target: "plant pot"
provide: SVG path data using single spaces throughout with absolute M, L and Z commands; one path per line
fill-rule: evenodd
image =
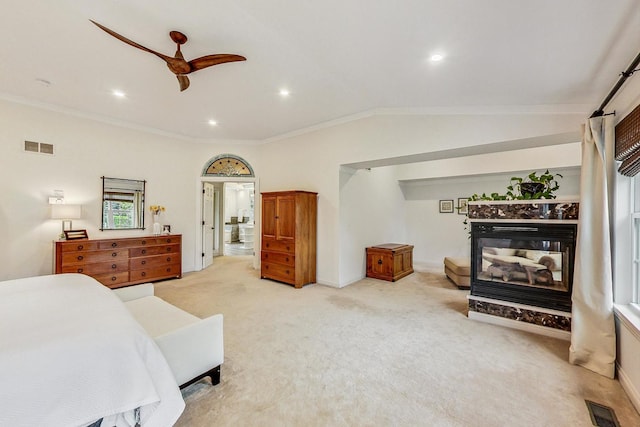
M 535 195 L 537 193 L 544 191 L 545 186 L 543 183 L 531 182 L 524 182 L 519 184 L 520 188 L 520 192 L 521 192 L 523 196 L 529 195 L 531 197 Z

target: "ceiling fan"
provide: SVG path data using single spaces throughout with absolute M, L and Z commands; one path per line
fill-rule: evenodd
M 102 25 L 92 20 L 89 20 L 94 24 L 112 36 L 132 46 L 155 55 L 164 60 L 169 68 L 177 77 L 181 91 L 186 90 L 190 84 L 187 74 L 212 66 L 229 62 L 246 61 L 245 57 L 233 54 L 215 54 L 203 56 L 189 61 L 185 61 L 180 46 L 188 41 L 187 37 L 182 33 L 178 31 L 171 31 L 169 34 L 170 38 L 176 43 L 177 49 L 174 57 L 168 56 L 150 49 L 130 40 Z

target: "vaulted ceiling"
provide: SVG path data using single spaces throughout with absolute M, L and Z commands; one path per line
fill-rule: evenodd
M 0 98 L 26 103 L 194 139 L 264 140 L 329 121 L 378 110 L 405 112 L 524 111 L 592 112 L 640 49 L 640 4 L 635 0 L 547 0 L 525 1 L 503 0 L 297 0 L 172 0 L 2 0 L 0 19 Z M 151 49 L 173 57 L 176 47 L 169 37 L 169 30 L 180 30 L 190 39 L 181 49 L 187 60 L 214 53 L 231 53 L 245 56 L 247 61 L 217 65 L 189 75 L 191 87 L 180 93 L 176 78 L 160 58 L 122 43 L 94 26 L 90 18 Z M 441 62 L 430 61 L 433 54 L 443 54 Z M 112 90 L 124 91 L 124 98 L 113 97 Z M 290 94 L 285 97 L 278 93 L 285 88 Z

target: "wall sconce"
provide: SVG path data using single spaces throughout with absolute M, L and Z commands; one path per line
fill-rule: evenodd
M 81 205 L 59 204 L 51 204 L 51 219 L 62 219 L 62 232 L 72 230 L 72 219 L 81 219 Z

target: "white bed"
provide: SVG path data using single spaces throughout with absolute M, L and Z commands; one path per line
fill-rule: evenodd
M 77 274 L 62 274 L 5 281 L 0 284 L 0 426 L 38 426 L 75 427 L 85 426 L 104 418 L 103 426 L 134 426 L 137 412 L 143 427 L 172 426 L 184 410 L 184 401 L 169 366 L 155 343 L 135 320 L 117 296 L 110 290 L 88 276 Z

